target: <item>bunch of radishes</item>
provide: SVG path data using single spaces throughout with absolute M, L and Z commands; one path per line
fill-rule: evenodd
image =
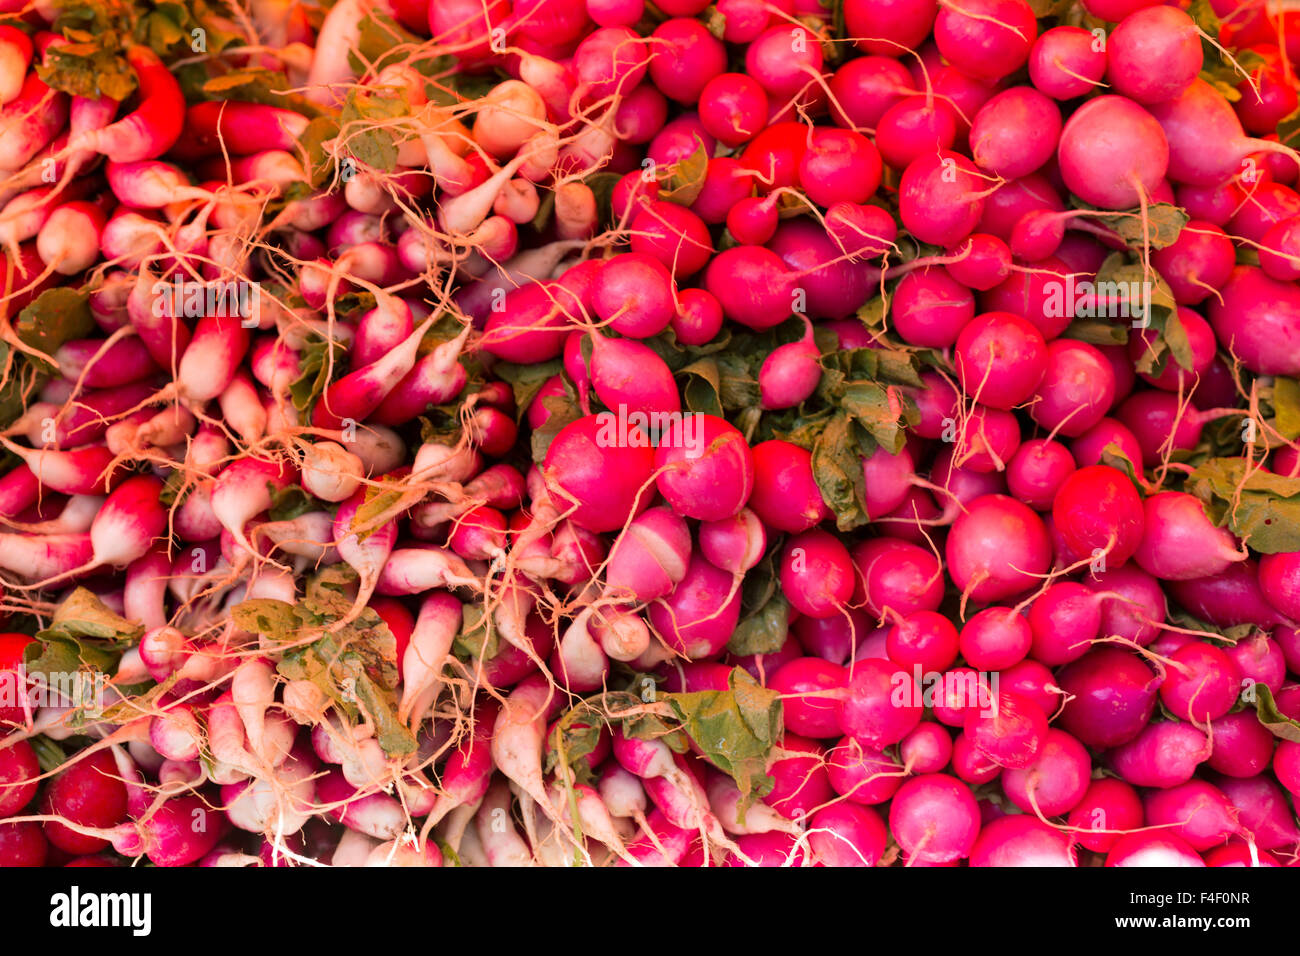
M 0 331 L 1 565 L 8 632 L 0 641 L 0 865 L 602 865 L 1292 865 L 1300 856 L 1300 249 L 1298 23 L 1257 3 L 979 0 L 586 0 L 339 0 L 327 9 L 290 0 L 196 7 L 180 25 L 143 0 L 100 7 L 0 3 Z

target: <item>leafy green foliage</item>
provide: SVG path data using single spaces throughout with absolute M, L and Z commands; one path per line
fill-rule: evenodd
M 1266 554 L 1300 551 L 1300 478 L 1285 478 L 1260 469 L 1244 458 L 1216 458 L 1203 463 L 1187 479 L 1186 490 L 1202 500 L 1210 517 L 1221 527 L 1227 527 L 1255 551 Z
M 304 596 L 296 605 L 272 599 L 251 599 L 231 608 L 231 617 L 237 626 L 287 647 L 276 669 L 287 680 L 306 680 L 316 685 L 350 723 L 368 719 L 375 727 L 377 740 L 388 757 L 403 758 L 415 752 L 416 742 L 409 730 L 397 719 L 396 711 L 400 674 L 396 657 L 396 639 L 378 614 L 368 607 L 345 625 L 337 624 L 351 611 L 357 577 L 352 569 L 337 564 L 308 578 Z

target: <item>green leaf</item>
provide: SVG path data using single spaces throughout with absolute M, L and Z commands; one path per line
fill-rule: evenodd
M 548 362 L 524 365 L 518 365 L 506 362 L 499 362 L 493 366 L 493 374 L 511 385 L 517 411 L 517 420 L 522 421 L 529 407 L 547 381 L 563 371 L 562 360 L 556 359 Z
M 312 681 L 349 720 L 368 719 L 375 728 L 376 739 L 387 756 L 401 759 L 414 753 L 418 745 L 409 730 L 396 718 L 397 690 L 400 680 L 396 657 L 396 639 L 381 617 L 367 607 L 343 628 L 334 624 L 351 609 L 357 576 L 351 569 L 333 565 L 307 579 L 304 598 L 296 605 L 261 600 L 245 602 L 231 611 L 236 623 L 280 641 L 288 634 L 298 638 L 304 628 L 330 628 L 311 644 L 288 651 L 276 667 L 286 679 Z
M 55 741 L 43 735 L 38 735 L 28 740 L 36 754 L 42 773 L 51 774 L 62 768 L 68 757 L 62 747 Z
M 499 651 L 498 636 L 490 618 L 484 612 L 479 604 L 466 605 L 463 612 L 461 630 L 453 642 L 453 652 L 462 659 L 469 661 L 481 660 L 485 661 L 493 659 Z
M 279 643 L 288 643 L 297 639 L 304 620 L 298 615 L 295 605 L 269 598 L 248 599 L 230 609 L 230 617 L 234 624 L 241 629 Z
M 331 181 L 333 174 L 333 159 L 325 151 L 324 144 L 338 135 L 340 127 L 336 118 L 320 116 L 312 119 L 297 141 L 306 155 L 306 169 L 312 188 L 319 189 L 324 187 Z
M 54 613 L 50 629 L 57 629 L 100 640 L 128 640 L 143 634 L 142 626 L 117 614 L 107 607 L 94 593 L 83 587 L 78 587 L 59 604 Z
M 1110 224 L 1131 249 L 1140 249 L 1146 246 L 1152 249 L 1162 249 L 1176 242 L 1183 228 L 1191 218 L 1182 208 L 1168 203 L 1152 203 L 1147 208 L 1146 234 L 1139 209 L 1127 211 L 1133 215 L 1117 219 Z
M 772 654 L 780 650 L 788 638 L 790 605 L 784 595 L 777 591 L 757 612 L 741 619 L 734 630 L 726 648 L 732 653 L 739 655 Z
M 1278 710 L 1270 689 L 1261 682 L 1256 682 L 1251 689 L 1255 695 L 1256 711 L 1259 721 L 1277 737 L 1293 742 L 1300 743 L 1300 723 L 1284 715 Z
M 823 499 L 835 515 L 837 526 L 841 531 L 850 531 L 869 522 L 865 500 L 865 478 L 857 440 L 848 414 L 841 412 L 835 415 L 817 438 L 812 450 L 812 471 Z
M 1263 554 L 1284 553 L 1300 551 L 1300 478 L 1285 478 L 1260 469 L 1243 458 L 1216 458 L 1208 461 L 1195 470 L 1187 481 L 1186 490 L 1202 500 L 1210 517 L 1221 527 L 1227 527 L 1252 549 Z
M 69 287 L 56 287 L 43 292 L 30 304 L 20 312 L 15 327 L 15 332 L 23 343 L 50 356 L 68 341 L 89 336 L 96 327 L 88 306 L 89 294 Z
M 580 702 L 559 719 L 547 737 L 544 758 L 544 772 L 550 774 L 559 766 L 564 765 L 571 768 L 576 783 L 590 783 L 595 779 L 587 758 L 598 746 L 604 729 L 605 719 L 585 702 Z
M 406 59 L 411 51 L 402 47 L 420 47 L 425 41 L 403 27 L 384 12 L 369 8 L 358 25 L 358 41 L 348 51 L 349 66 L 359 75 L 365 73 L 368 66 L 376 73 L 390 62 Z
M 346 373 L 345 359 L 347 352 L 341 343 L 328 341 L 317 333 L 311 333 L 300 352 L 300 375 L 290 384 L 289 393 L 294 407 L 308 419 L 315 404 L 329 384 L 330 358 L 332 351 L 335 374 L 339 377 Z
M 1287 441 L 1293 441 L 1300 437 L 1300 380 L 1279 376 L 1275 378 L 1272 402 L 1275 413 L 1274 427 Z
M 124 100 L 136 89 L 137 81 L 134 73 L 119 49 L 92 45 L 89 49 L 84 45 L 72 45 L 65 47 L 51 47 L 44 62 L 36 64 L 37 75 L 51 88 L 73 95 L 95 100 L 101 95 L 120 101 Z
M 665 695 L 682 724 L 682 728 L 706 758 L 734 779 L 743 797 L 762 796 L 771 790 L 773 782 L 766 774 L 768 760 L 782 730 L 782 709 L 779 692 L 760 686 L 744 669 L 736 667 L 729 677 L 729 689 Z
M 660 175 L 657 199 L 685 206 L 691 206 L 703 191 L 709 157 L 704 145 L 700 144 L 692 154 L 667 167 Z
M 352 89 L 346 98 L 340 117 L 340 133 L 344 137 L 343 148 L 360 163 L 383 172 L 393 172 L 397 165 L 396 125 L 392 121 L 407 115 L 407 106 L 402 98 L 371 93 L 358 89 Z
M 1076 319 L 1067 327 L 1062 336 L 1095 345 L 1122 345 L 1128 342 L 1128 326 L 1099 319 Z
M 622 177 L 618 174 L 611 172 L 597 172 L 587 176 L 583 181 L 592 191 L 596 200 L 598 221 L 602 223 L 612 222 L 612 195 L 614 188 Z
M 102 673 L 110 672 L 116 665 L 122 653 L 136 641 L 143 632 L 143 627 L 116 614 L 88 589 L 78 586 L 57 606 L 49 626 L 35 634 L 35 642 L 24 648 L 24 664 L 29 675 L 55 682 L 85 670 Z
M 694 362 L 677 372 L 677 377 L 685 380 L 681 391 L 688 411 L 723 417 L 723 410 L 721 398 L 721 378 L 717 361 L 712 356 L 707 356 Z
M 271 521 L 287 521 L 308 513 L 329 510 L 326 504 L 315 498 L 296 484 L 280 488 L 268 482 L 272 502 L 267 514 Z

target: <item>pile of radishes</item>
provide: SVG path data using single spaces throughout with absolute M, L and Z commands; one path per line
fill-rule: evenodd
M 402 866 L 663 865 L 1282 866 L 1300 861 L 1300 161 L 1300 21 L 1268 13 L 1264 2 L 1105 0 L 655 0 L 274 0 L 196 7 L 180 25 L 148 0 L 98 7 L 0 0 L 0 446 L 0 577 L 0 866 Z

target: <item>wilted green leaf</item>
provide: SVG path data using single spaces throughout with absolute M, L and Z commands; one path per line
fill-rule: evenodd
M 1300 551 L 1300 478 L 1287 478 L 1256 468 L 1248 472 L 1252 465 L 1244 458 L 1216 458 L 1198 467 L 1187 480 L 1186 490 L 1202 500 L 1210 517 L 1220 526 L 1226 526 L 1256 552 L 1267 554 Z
M 686 206 L 692 205 L 703 191 L 709 156 L 702 143 L 692 154 L 667 167 L 660 175 L 658 195 L 659 200 Z
M 760 686 L 744 669 L 734 668 L 730 676 L 728 690 L 663 695 L 682 721 L 682 728 L 704 755 L 708 759 L 735 780 L 743 797 L 761 797 L 770 791 L 773 781 L 766 774 L 768 760 L 782 730 L 782 710 L 779 692 Z
M 1284 715 L 1278 710 L 1270 689 L 1261 682 L 1256 682 L 1251 689 L 1255 695 L 1257 716 L 1261 723 L 1279 738 L 1300 744 L 1300 723 Z

